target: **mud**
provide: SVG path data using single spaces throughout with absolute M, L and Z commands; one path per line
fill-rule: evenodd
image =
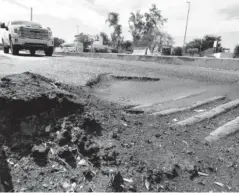
M 69 191 L 73 192 L 92 191 L 105 191 L 109 192 L 116 191 L 128 191 L 132 192 L 141 191 L 239 191 L 238 176 L 238 152 L 231 149 L 232 143 L 237 150 L 237 137 L 232 138 L 230 143 L 225 142 L 210 146 L 201 142 L 197 136 L 204 136 L 204 131 L 200 129 L 200 125 L 196 125 L 196 131 L 190 130 L 186 132 L 185 128 L 176 128 L 170 127 L 171 116 L 155 118 L 141 114 L 131 114 L 127 112 L 127 107 L 101 100 L 87 92 L 86 88 L 76 87 L 62 84 L 30 72 L 26 73 L 8 76 L 3 78 L 0 83 L 0 191 L 44 191 Z M 224 186 L 219 186 L 216 182 L 220 182 Z M 96 84 L 90 83 L 88 87 Z M 218 118 L 213 121 L 218 123 Z M 202 123 L 204 127 L 208 124 Z

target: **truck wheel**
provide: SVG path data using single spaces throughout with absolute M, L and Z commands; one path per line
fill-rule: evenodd
M 53 47 L 48 47 L 45 51 L 45 55 L 48 56 L 52 56 L 53 54 L 53 49 L 54 51 Z
M 2 41 L 3 43 L 3 50 L 5 54 L 8 54 L 9 52 L 9 47 L 5 46 L 4 41 Z
M 34 56 L 36 51 L 37 50 L 30 50 L 31 57 L 32 56 Z
M 18 48 L 14 45 L 13 46 L 12 41 L 10 41 L 11 43 L 11 51 L 13 55 L 18 55 L 19 53 L 19 52 Z

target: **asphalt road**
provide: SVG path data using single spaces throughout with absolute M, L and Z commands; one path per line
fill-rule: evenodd
M 160 81 L 141 81 L 123 80 L 103 82 L 90 91 L 104 99 L 119 102 L 135 105 L 148 105 L 156 103 L 161 103 L 167 101 L 178 101 L 175 106 L 187 105 L 199 100 L 218 95 L 224 95 L 230 93 L 230 97 L 234 97 L 238 94 L 235 90 L 235 85 L 231 85 L 232 82 L 237 82 L 239 79 L 237 72 L 219 71 L 196 67 L 183 66 L 145 62 L 127 61 L 100 59 L 56 55 L 52 57 L 47 57 L 40 55 L 32 57 L 27 54 L 22 54 L 19 56 L 14 56 L 10 54 L 6 54 L 0 53 L 0 77 L 10 74 L 16 73 L 20 73 L 28 71 L 48 77 L 64 83 L 84 86 L 90 80 L 95 79 L 100 74 L 110 73 L 115 76 L 130 77 L 143 77 L 160 78 Z M 185 100 L 191 97 L 191 100 Z

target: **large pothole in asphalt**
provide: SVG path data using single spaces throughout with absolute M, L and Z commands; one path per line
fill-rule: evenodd
M 152 77 L 122 76 L 117 76 L 109 74 L 101 74 L 96 77 L 92 79 L 87 82 L 86 87 L 91 93 L 102 99 L 114 102 L 125 105 L 135 105 L 152 103 L 157 101 L 159 97 L 160 93 L 158 90 L 161 84 L 161 79 Z

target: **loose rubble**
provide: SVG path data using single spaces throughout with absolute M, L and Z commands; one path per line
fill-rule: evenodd
M 236 178 L 239 174 L 237 170 L 238 156 L 236 152 L 232 153 L 237 143 L 233 147 L 225 147 L 221 144 L 214 146 L 209 146 L 189 137 L 185 138 L 181 131 L 172 129 L 166 123 L 172 121 L 172 117 L 165 117 L 158 119 L 144 119 L 144 114 L 128 114 L 124 107 L 98 99 L 82 88 L 62 84 L 33 73 L 27 73 L 8 76 L 0 80 L 0 166 L 0 191 L 52 191 L 81 192 L 104 191 L 108 192 L 167 191 L 238 191 L 239 184 Z

